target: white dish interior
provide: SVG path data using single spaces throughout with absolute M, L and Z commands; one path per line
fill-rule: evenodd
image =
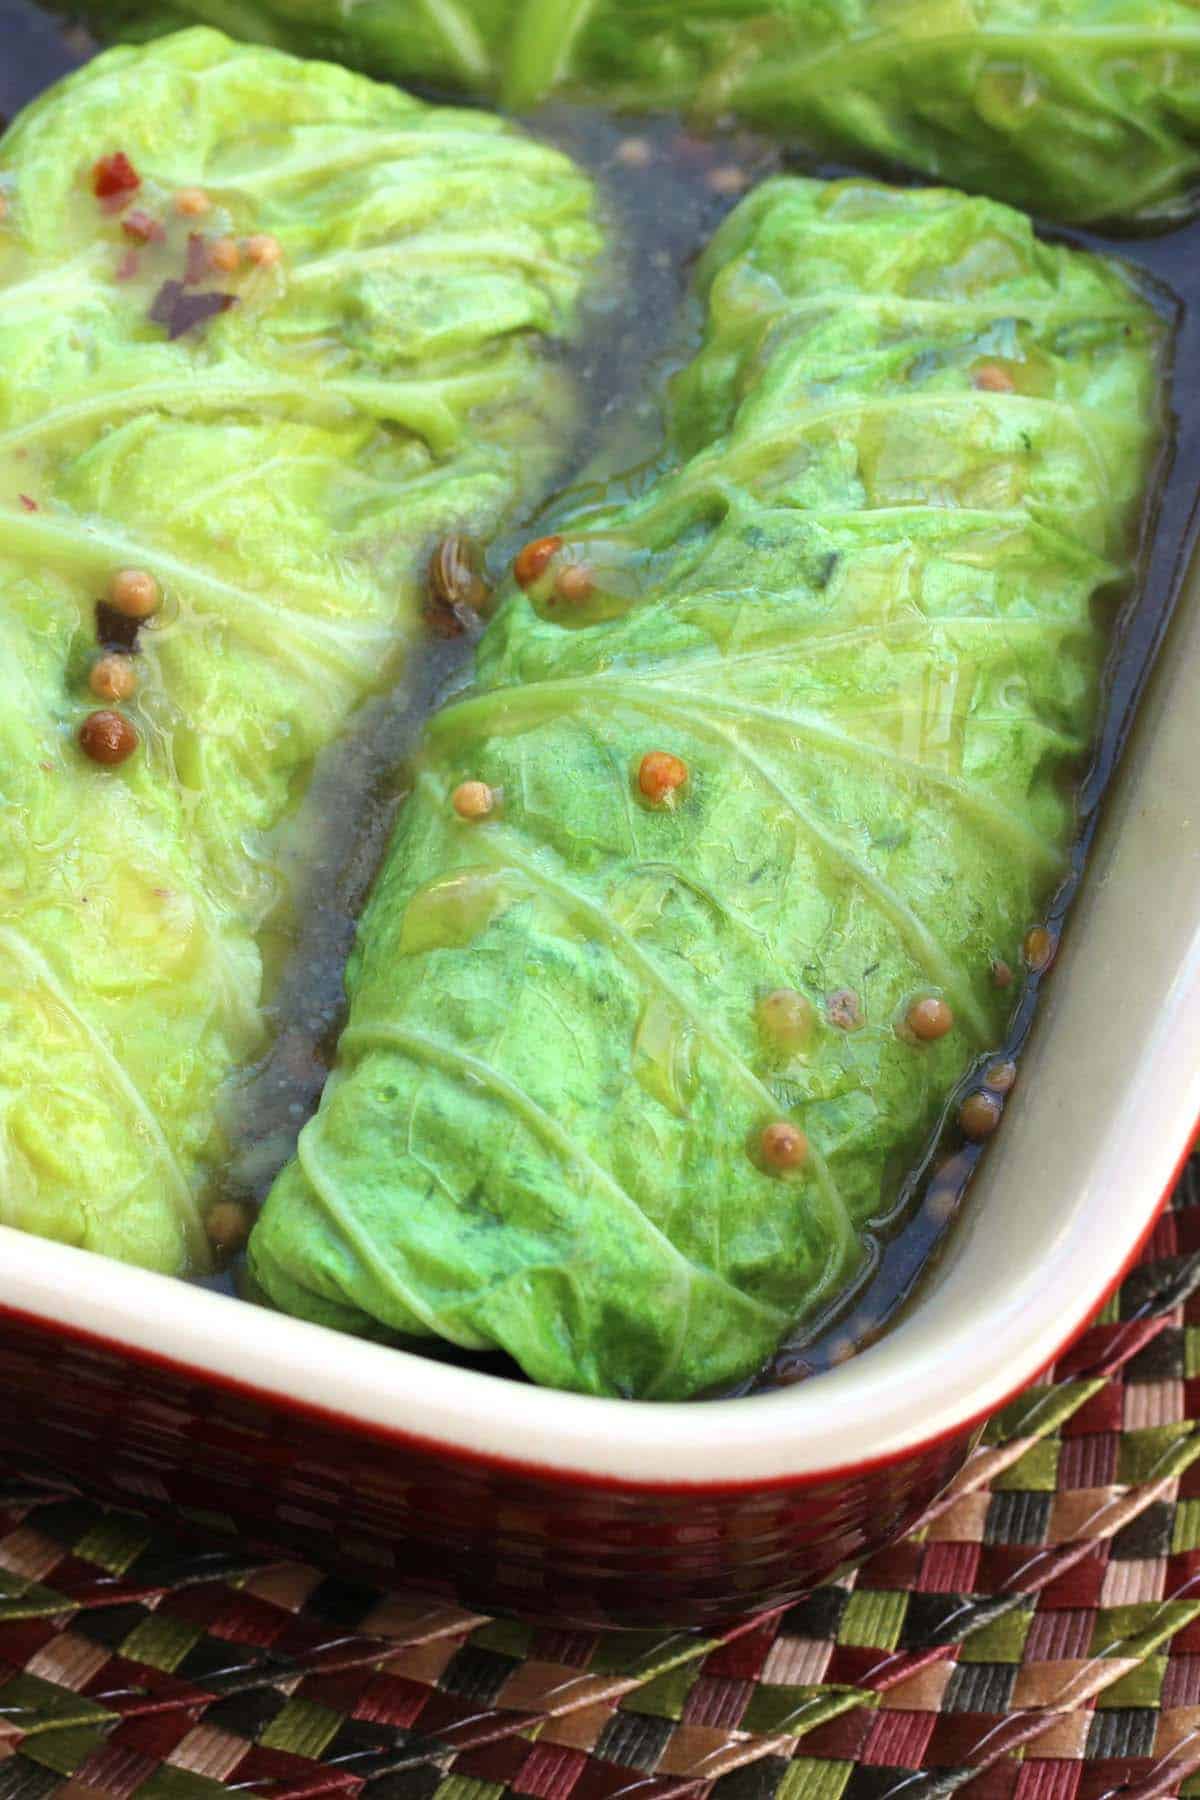
M 502 1460 L 644 1484 L 753 1484 L 834 1470 L 897 1455 L 986 1414 L 1036 1375 L 1095 1310 L 1142 1238 L 1192 1135 L 1200 1110 L 1200 585 L 1194 570 L 1108 800 L 1105 819 L 1003 1123 L 921 1302 L 880 1343 L 819 1379 L 761 1396 L 698 1405 L 627 1403 L 537 1389 L 348 1338 L 178 1282 L 0 1228 L 0 1304 L 363 1424 Z

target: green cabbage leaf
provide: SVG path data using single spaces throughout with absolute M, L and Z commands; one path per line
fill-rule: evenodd
M 1188 0 L 698 0 L 354 0 L 131 0 L 95 0 L 102 28 L 145 31 L 197 16 L 239 32 L 337 58 L 382 74 L 486 93 L 515 108 L 528 108 L 553 93 L 635 109 L 678 109 L 711 118 L 729 114 L 816 151 L 903 165 L 1062 220 L 1169 220 L 1193 210 L 1200 173 L 1200 11 Z
M 1107 636 L 1096 609 L 1126 591 L 1158 432 L 1164 324 L 1118 265 L 1037 241 L 1023 216 L 958 194 L 784 178 L 762 185 L 721 228 L 697 273 L 704 342 L 673 383 L 666 446 L 614 499 L 603 483 L 577 489 L 556 528 L 564 543 L 540 580 L 510 594 L 482 641 L 476 685 L 435 716 L 385 868 L 360 926 L 338 1066 L 250 1240 L 255 1278 L 280 1307 L 352 1331 L 437 1335 L 467 1348 L 501 1347 L 538 1382 L 588 1392 L 667 1399 L 712 1392 L 753 1372 L 797 1322 L 823 1317 L 868 1270 L 877 1234 L 897 1215 L 904 1176 L 973 1061 L 1002 1043 L 1015 993 L 996 987 L 993 962 L 1020 968 L 1022 939 L 1062 877 L 1075 822 L 1068 775 L 1092 737 Z M 808 1135 L 805 1167 L 772 1174 L 756 1152 L 764 1127 L 784 1119 Z M 642 758 L 658 750 L 683 762 L 688 778 L 667 806 L 642 794 Z M 946 1000 L 955 1024 L 938 1042 L 914 1042 L 904 1023 L 915 999 Z M 761 1002 L 780 988 L 798 996 L 799 1031 L 764 1030 Z M 461 819 L 451 798 L 464 780 L 487 783 L 497 803 L 484 819 Z M 592 594 L 558 578 L 577 565 L 592 571 Z
M 150 47 L 108 52 L 28 110 L 0 142 L 0 982 L 0 1222 L 165 1271 L 203 1267 L 205 1185 L 223 1151 L 227 1080 L 263 1047 L 262 932 L 276 927 L 286 888 L 271 835 L 303 795 L 316 755 L 344 728 L 357 703 L 400 665 L 421 626 L 423 566 L 442 532 L 489 532 L 544 487 L 575 423 L 576 395 L 552 343 L 572 331 L 580 289 L 599 246 L 590 182 L 562 157 L 488 115 L 432 108 L 359 76 L 196 29 Z M 91 763 L 78 744 L 98 638 L 114 628 L 97 611 L 114 570 L 147 568 L 162 588 L 162 611 L 138 633 L 139 693 L 125 708 L 141 746 L 120 768 Z M 208 241 L 274 236 L 283 256 L 222 275 L 204 267 Z M 96 199 L 94 165 L 123 152 L 142 184 L 119 211 Z M 184 219 L 172 203 L 182 188 L 204 189 L 211 211 Z

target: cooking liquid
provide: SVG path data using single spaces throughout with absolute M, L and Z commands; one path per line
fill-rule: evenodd
M 364 706 L 352 731 L 322 759 L 304 803 L 271 848 L 290 896 L 287 920 L 265 944 L 274 1048 L 231 1095 L 230 1122 L 235 1148 L 223 1184 L 230 1198 L 262 1200 L 318 1102 L 345 1015 L 342 973 L 359 914 L 403 796 L 404 765 L 430 711 L 470 680 L 472 633 L 430 640 L 396 687 Z M 589 168 L 600 183 L 619 251 L 621 279 L 591 304 L 587 350 L 575 360 L 586 424 L 564 471 L 564 483 L 600 449 L 609 467 L 633 466 L 656 446 L 662 376 L 688 358 L 696 341 L 679 322 L 691 265 L 723 217 L 751 184 L 784 167 L 831 178 L 864 171 L 897 180 L 896 171 L 816 164 L 739 131 L 698 136 L 677 120 L 621 119 L 594 109 L 550 107 L 527 123 Z M 1041 976 L 1014 971 L 1015 1016 L 1009 1039 L 980 1062 L 948 1103 L 941 1123 L 909 1176 L 857 1290 L 785 1342 L 762 1373 L 738 1391 L 756 1391 L 812 1377 L 872 1342 L 909 1300 L 957 1213 L 983 1146 L 963 1143 L 953 1118 L 987 1065 L 1017 1058 L 1033 1017 Z M 1056 940 L 1083 868 L 1104 793 L 1194 549 L 1199 524 L 1196 472 L 1200 467 L 1200 408 L 1180 406 L 1170 430 L 1164 470 L 1145 519 L 1141 584 L 1113 619 L 1104 716 L 1092 762 L 1077 792 L 1079 830 L 1071 868 L 1046 921 Z M 1046 236 L 1124 258 L 1143 272 L 1168 313 L 1178 312 L 1170 396 L 1191 395 L 1200 376 L 1200 227 L 1200 221 L 1161 237 L 1119 239 L 1047 228 Z M 88 47 L 76 32 L 64 34 L 26 0 L 0 0 L 0 116 L 7 116 L 83 59 Z M 536 518 L 486 547 L 489 581 L 501 585 L 517 548 L 539 532 Z M 525 1379 L 511 1361 L 421 1339 L 420 1353 Z M 240 1257 L 206 1282 L 238 1292 L 245 1273 Z M 552 499 L 538 517 L 552 518 Z

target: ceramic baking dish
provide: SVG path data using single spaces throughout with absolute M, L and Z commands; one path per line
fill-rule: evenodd
M 879 1342 L 819 1379 L 753 1397 L 685 1405 L 616 1402 L 548 1391 L 345 1337 L 188 1285 L 0 1228 L 0 1452 L 12 1466 L 41 1465 L 115 1501 L 309 1556 L 380 1584 L 395 1579 L 480 1606 L 568 1623 L 706 1623 L 784 1600 L 908 1526 L 964 1460 L 980 1421 L 1057 1357 L 1084 1326 L 1145 1240 L 1192 1137 L 1200 1102 L 1200 571 L 1184 587 L 1107 804 L 1100 832 L 1022 1063 L 1020 1081 L 940 1260 L 908 1315 Z M 13 105 L 58 70 L 64 53 L 39 16 L 0 0 L 0 100 Z M 1195 237 L 1163 240 L 1160 274 L 1184 287 Z
M 0 1228 L 0 1450 L 15 1461 L 32 1458 L 116 1500 L 294 1550 L 378 1582 L 398 1579 L 481 1606 L 566 1622 L 703 1623 L 784 1600 L 907 1526 L 962 1463 L 981 1420 L 1052 1361 L 1083 1327 L 1143 1244 L 1193 1135 L 1200 1099 L 1200 587 L 1194 571 L 1184 590 L 1109 799 L 1085 881 L 1022 1062 L 1021 1081 L 938 1266 L 909 1314 L 881 1341 L 818 1380 L 754 1397 L 686 1405 L 618 1402 L 551 1392 L 338 1335 L 204 1290 Z

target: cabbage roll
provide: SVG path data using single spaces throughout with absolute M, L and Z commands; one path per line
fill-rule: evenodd
M 527 109 L 553 93 L 634 109 L 678 109 L 706 119 L 730 115 L 818 152 L 899 164 L 1062 220 L 1170 220 L 1192 211 L 1200 172 L 1200 13 L 1190 0 L 707 0 L 685 6 L 674 0 L 389 0 L 243 0 L 94 0 L 100 28 L 141 31 L 196 17 L 389 75 L 490 94 L 512 108 Z
M 424 565 L 442 532 L 489 532 L 543 487 L 574 426 L 576 399 L 553 342 L 572 330 L 580 290 L 599 245 L 590 182 L 565 159 L 487 114 L 431 108 L 365 78 L 196 29 L 142 50 L 114 49 L 27 110 L 0 144 L 0 1221 L 167 1272 L 205 1265 L 205 1185 L 225 1147 L 221 1102 L 228 1077 L 263 1047 L 262 932 L 286 898 L 271 835 L 302 795 L 314 760 L 422 630 Z M 87 722 L 107 712 L 111 738 Z
M 673 383 L 665 448 L 613 498 L 599 485 L 578 491 L 553 532 L 517 557 L 519 579 L 482 640 L 476 685 L 434 718 L 384 870 L 360 925 L 337 1068 L 250 1240 L 254 1277 L 278 1307 L 352 1331 L 437 1336 L 469 1349 L 502 1348 L 537 1382 L 600 1394 L 672 1399 L 714 1392 L 748 1377 L 799 1323 L 825 1317 L 868 1271 L 876 1242 L 903 1203 L 904 1178 L 968 1069 L 1003 1041 L 1017 990 L 1002 982 L 1064 873 L 1075 822 L 1069 777 L 1093 736 L 1106 643 L 1102 612 L 1130 585 L 1150 468 L 1161 435 L 1160 374 L 1167 325 L 1120 265 L 1038 241 L 1022 215 L 950 192 L 780 178 L 756 189 L 719 231 L 697 272 L 704 342 Z

